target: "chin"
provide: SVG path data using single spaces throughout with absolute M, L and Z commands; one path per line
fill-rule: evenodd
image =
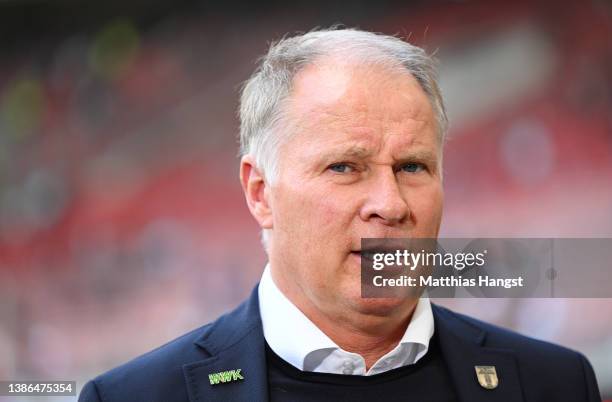
M 347 298 L 352 309 L 363 314 L 378 316 L 387 316 L 399 309 L 412 307 L 412 303 L 407 297 L 385 298 L 365 298 L 361 297 L 361 290 L 360 288 L 355 291 L 354 290 L 350 292 L 351 294 Z
M 387 316 L 399 309 L 406 308 L 412 303 L 407 303 L 407 299 L 403 298 L 361 298 L 359 302 L 359 310 L 364 314 L 379 316 Z

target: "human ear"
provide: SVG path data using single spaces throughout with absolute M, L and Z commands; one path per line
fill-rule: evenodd
M 240 167 L 240 180 L 248 207 L 252 215 L 263 229 L 270 229 L 273 227 L 272 222 L 272 213 L 271 206 L 269 202 L 269 193 L 270 189 L 264 178 L 263 174 L 255 164 L 254 159 L 251 155 L 245 155 L 241 158 Z

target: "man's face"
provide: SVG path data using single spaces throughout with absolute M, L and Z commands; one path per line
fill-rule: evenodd
M 384 238 L 437 237 L 442 213 L 443 194 L 440 168 L 441 152 L 434 113 L 427 97 L 416 81 L 409 73 L 378 66 L 352 65 L 331 61 L 307 67 L 297 75 L 288 108 L 292 135 L 279 147 L 279 174 L 269 192 L 272 221 L 272 233 L 269 254 L 275 281 L 294 303 L 303 308 L 335 314 L 349 309 L 366 314 L 385 315 L 406 301 L 387 299 L 362 299 L 360 295 L 360 258 L 361 238 Z

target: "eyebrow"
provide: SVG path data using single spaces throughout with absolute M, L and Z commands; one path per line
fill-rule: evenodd
M 396 161 L 401 162 L 411 161 L 415 160 L 417 161 L 429 163 L 433 165 L 437 164 L 439 159 L 436 154 L 428 150 L 412 150 L 414 151 L 409 151 L 398 158 L 395 158 Z
M 350 157 L 365 158 L 371 155 L 371 151 L 366 148 L 358 146 L 352 146 L 347 149 L 338 153 L 336 155 Z
M 350 158 L 365 159 L 371 155 L 371 151 L 364 147 L 358 146 L 352 146 L 342 150 L 334 150 L 327 153 L 323 153 L 320 159 L 327 162 L 333 160 L 341 160 L 346 158 Z
M 365 159 L 370 156 L 371 156 L 372 152 L 366 148 L 359 146 L 352 146 L 344 150 L 332 151 L 321 155 L 321 160 L 327 161 L 336 160 L 341 160 L 345 158 L 350 158 Z M 403 163 L 411 161 L 416 161 L 428 163 L 434 165 L 438 162 L 438 157 L 432 152 L 428 150 L 411 150 L 393 159 L 397 163 Z

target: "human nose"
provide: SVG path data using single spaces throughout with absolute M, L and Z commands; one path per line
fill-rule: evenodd
M 370 178 L 371 182 L 367 189 L 367 199 L 361 211 L 361 217 L 364 221 L 377 220 L 386 225 L 390 226 L 403 223 L 410 218 L 411 212 L 409 206 L 402 193 L 395 174 L 392 170 L 390 171 L 381 172 Z

